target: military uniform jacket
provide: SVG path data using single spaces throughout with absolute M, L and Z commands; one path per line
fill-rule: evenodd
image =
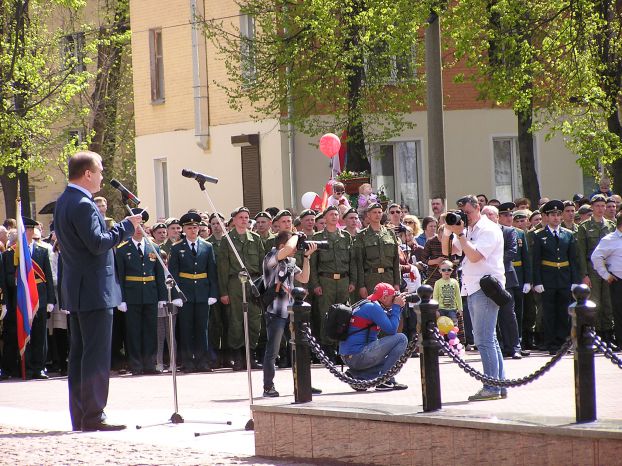
M 526 283 L 532 283 L 533 279 L 532 262 L 529 248 L 525 232 L 520 229 L 516 229 L 517 237 L 517 250 L 512 260 L 520 288 Z
M 393 231 L 389 230 L 383 225 L 377 233 L 369 226 L 358 233 L 355 242 L 355 253 L 357 265 L 357 277 L 358 283 L 357 288 L 361 288 L 365 287 L 365 274 L 372 273 L 380 267 L 392 273 L 393 277 L 393 284 L 399 284 L 401 280 L 399 264 L 398 241 Z
M 534 236 L 533 265 L 534 281 L 533 285 L 543 285 L 545 289 L 550 288 L 570 289 L 571 284 L 576 284 L 581 282 L 579 272 L 576 247 L 576 241 L 572 232 L 564 228 L 560 228 L 559 240 L 557 242 L 555 237 L 548 227 L 535 231 Z M 560 267 L 552 266 L 552 264 L 560 264 Z M 542 264 L 545 260 L 549 265 Z
M 121 243 L 116 249 L 116 263 L 122 294 L 123 303 L 131 304 L 154 304 L 158 301 L 167 301 L 167 294 L 163 269 L 157 258 L 156 254 L 160 254 L 160 248 L 145 238 L 142 246 L 144 253 L 142 258 L 132 240 Z
M 176 243 L 172 246 L 168 265 L 169 270 L 177 282 L 179 287 L 185 295 L 189 302 L 202 303 L 207 303 L 210 298 L 218 299 L 218 282 L 215 255 L 211 244 L 199 237 L 195 241 L 195 246 L 197 250 L 196 257 L 193 253 L 187 239 L 182 240 Z
M 592 253 L 602 238 L 609 233 L 613 232 L 616 228 L 614 222 L 604 218 L 602 222 L 597 222 L 592 219 L 586 220 L 580 224 L 576 235 L 577 243 L 577 248 L 580 276 L 585 277 L 588 273 L 593 275 L 597 274 L 590 259 Z
M 207 238 L 207 242 L 209 242 L 212 246 L 216 260 L 217 262 L 218 258 L 218 255 L 220 246 L 222 242 L 222 241 L 226 241 L 226 240 L 223 235 L 220 240 L 217 239 L 212 235 Z
M 46 247 L 40 246 L 35 242 L 33 248 L 32 261 L 36 263 L 43 276 L 35 272 L 35 278 L 39 298 L 39 309 L 43 308 L 48 304 L 55 304 L 56 300 L 49 251 Z M 4 253 L 3 259 L 5 287 L 7 293 L 6 302 L 15 307 L 16 299 L 16 271 L 17 267 L 14 264 L 14 258 L 15 250 L 11 248 Z
M 259 235 L 251 231 L 240 234 L 234 229 L 228 233 L 239 255 L 252 278 L 256 278 L 262 274 L 262 264 L 265 253 L 263 243 Z M 238 274 L 241 268 L 237 259 L 228 241 L 224 240 L 219 248 L 218 261 L 218 276 L 221 296 L 229 296 L 228 280 L 232 278 L 238 279 Z
M 350 234 L 346 231 L 339 229 L 333 233 L 329 233 L 326 229 L 321 232 L 318 232 L 313 235 L 312 240 L 317 241 L 328 241 L 329 245 L 329 250 L 322 250 L 318 249 L 311 257 L 310 264 L 310 271 L 309 288 L 312 289 L 319 286 L 319 276 L 324 273 L 339 274 L 341 278 L 346 278 L 350 284 L 357 284 L 357 268 L 355 260 L 353 245 L 353 240 Z
M 515 228 L 500 225 L 503 234 L 504 242 L 504 249 L 503 258 L 506 282 L 505 286 L 507 289 L 519 286 L 518 278 L 513 264 L 513 260 L 517 252 L 517 233 Z

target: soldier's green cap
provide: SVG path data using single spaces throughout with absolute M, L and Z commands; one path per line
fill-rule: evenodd
M 151 228 L 151 230 L 152 232 L 162 228 L 167 228 L 166 224 L 161 222 L 154 224 Z
M 592 205 L 597 202 L 601 202 L 605 203 L 607 202 L 607 198 L 604 195 L 600 194 L 595 194 L 590 200 L 590 205 Z
M 383 209 L 382 205 L 380 203 L 376 202 L 377 203 L 373 203 L 367 207 L 366 211 L 368 212 L 374 209 Z
M 542 213 L 546 214 L 550 214 L 554 212 L 563 212 L 564 208 L 563 202 L 559 200 L 550 200 L 541 207 L 541 209 Z
M 174 224 L 182 226 L 181 225 L 180 220 L 176 218 L 172 217 L 166 220 L 166 222 L 165 222 L 167 227 Z
M 197 225 L 199 225 L 202 220 L 199 214 L 195 212 L 188 212 L 181 217 L 179 221 L 182 226 Z
M 250 215 L 250 212 L 248 208 L 241 206 L 234 210 L 231 214 L 231 218 L 233 218 L 239 214 L 245 212 L 249 215 Z
M 516 208 L 516 204 L 512 202 L 506 202 L 501 204 L 497 207 L 499 213 L 511 212 Z
M 312 209 L 305 209 L 300 213 L 299 218 L 301 219 L 305 217 L 310 215 L 315 217 L 317 213 Z
M 225 220 L 224 216 L 219 212 L 215 212 L 211 214 L 210 213 L 209 219 L 210 221 L 217 216 L 223 221 Z
M 324 212 L 321 212 L 317 214 L 315 218 L 316 221 L 321 220 L 323 217 L 324 219 Z
M 207 227 L 209 226 L 208 223 L 203 220 L 199 223 L 199 226 Z
M 329 206 L 322 212 L 322 216 L 326 215 L 329 211 L 334 211 L 338 212 L 339 211 L 337 207 L 338 206 Z
M 583 215 L 588 213 L 592 212 L 592 208 L 588 205 L 581 205 L 577 211 L 577 214 Z
M 539 210 L 535 210 L 530 214 L 529 218 L 530 222 L 532 218 L 536 215 L 540 214 L 540 211 Z
M 292 215 L 290 211 L 285 209 L 280 211 L 274 216 L 273 220 L 275 221 L 278 220 L 283 217 L 286 216 L 292 217 Z
M 352 213 L 358 214 L 357 210 L 354 208 L 352 207 L 343 213 L 342 219 L 345 219 L 347 215 L 351 214 Z
M 257 213 L 254 218 L 256 220 L 259 218 L 265 218 L 269 220 L 272 220 L 272 218 L 270 214 L 268 212 L 264 211 L 261 211 Z

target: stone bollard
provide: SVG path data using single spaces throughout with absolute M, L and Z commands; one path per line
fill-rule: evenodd
M 595 367 L 594 360 L 593 339 L 587 331 L 595 325 L 596 304 L 588 299 L 590 295 L 590 288 L 586 285 L 578 285 L 573 291 L 573 295 L 576 301 L 569 306 L 568 312 L 572 319 L 571 336 L 575 347 L 574 360 L 575 390 L 576 418 L 577 423 L 596 421 Z
M 417 292 L 421 299 L 416 308 L 418 324 L 418 336 L 422 349 L 420 360 L 423 406 L 424 412 L 436 411 L 442 408 L 441 397 L 439 363 L 439 344 L 432 333 L 436 325 L 436 314 L 439 307 L 438 302 L 431 299 L 433 292 L 432 286 L 427 285 L 423 285 L 418 288 Z
M 303 403 L 312 401 L 311 380 L 311 362 L 309 342 L 303 331 L 303 323 L 310 324 L 311 305 L 305 302 L 306 291 L 303 288 L 297 287 L 292 290 L 292 295 L 294 299 L 293 305 L 289 307 L 291 338 L 292 368 L 294 383 L 294 395 L 295 403 Z

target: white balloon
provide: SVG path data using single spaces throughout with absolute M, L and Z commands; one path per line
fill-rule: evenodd
M 306 209 L 310 208 L 313 202 L 316 198 L 318 194 L 314 192 L 307 192 L 302 195 L 301 199 L 301 203 L 302 207 Z

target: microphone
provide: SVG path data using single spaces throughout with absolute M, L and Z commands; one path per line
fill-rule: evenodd
M 192 178 L 201 183 L 207 182 L 216 184 L 219 181 L 218 178 L 212 177 L 187 169 L 182 169 L 182 176 L 189 178 Z
M 122 193 L 123 197 L 132 202 L 135 206 L 139 205 L 141 201 L 131 192 L 126 188 L 118 181 L 115 179 L 110 180 L 110 185 Z

